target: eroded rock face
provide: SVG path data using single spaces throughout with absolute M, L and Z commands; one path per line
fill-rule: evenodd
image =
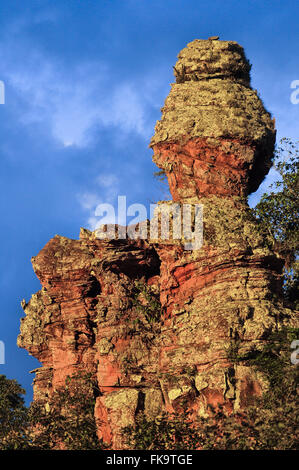
M 37 371 L 34 386 L 35 399 L 47 399 L 55 388 L 63 385 L 67 376 L 83 370 L 92 372 L 96 378 L 100 393 L 96 400 L 95 415 L 101 422 L 98 432 L 100 437 L 117 449 L 125 448 L 122 428 L 135 422 L 137 414 L 143 411 L 150 419 L 165 410 L 179 412 L 185 403 L 197 415 L 206 416 L 209 405 L 223 405 L 227 411 L 245 407 L 252 396 L 260 394 L 268 386 L 264 378 L 248 366 L 233 363 L 230 351 L 238 345 L 238 354 L 244 355 L 253 349 L 259 350 L 270 332 L 285 323 L 293 323 L 292 312 L 283 308 L 281 301 L 281 271 L 283 262 L 272 253 L 259 233 L 244 196 L 256 189 L 269 169 L 275 137 L 274 123 L 255 92 L 250 88 L 249 65 L 242 48 L 235 42 L 227 41 L 195 40 L 180 53 L 175 69 L 177 79 L 166 101 L 151 144 L 156 164 L 166 172 L 174 202 L 202 203 L 204 212 L 204 241 L 201 250 L 186 251 L 181 240 L 98 240 L 93 233 L 82 229 L 80 241 L 55 236 L 33 260 L 33 267 L 43 287 L 24 307 L 26 315 L 22 322 L 18 343 L 43 363 Z

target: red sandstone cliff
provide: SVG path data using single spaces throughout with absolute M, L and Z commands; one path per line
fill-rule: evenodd
M 151 143 L 155 163 L 166 173 L 174 203 L 203 204 L 204 232 L 203 246 L 199 249 L 188 251 L 181 240 L 99 240 L 90 231 L 82 230 L 80 240 L 72 240 L 58 236 L 54 237 L 32 261 L 34 269 L 43 286 L 24 307 L 26 315 L 22 320 L 18 345 L 25 348 L 42 363 L 34 382 L 34 397 L 46 400 L 55 388 L 64 385 L 67 376 L 82 370 L 94 372 L 100 391 L 94 415 L 101 420 L 99 435 L 115 449 L 123 448 L 122 426 L 133 424 L 137 414 L 142 411 L 151 418 L 164 410 L 179 409 L 183 399 L 194 413 L 205 416 L 209 404 L 223 404 L 229 410 L 244 407 L 251 396 L 262 392 L 267 385 L 262 377 L 247 366 L 233 364 L 228 358 L 228 350 L 237 340 L 240 354 L 244 354 L 253 348 L 259 349 L 269 333 L 282 324 L 290 322 L 291 312 L 283 308 L 280 300 L 282 263 L 267 246 L 259 233 L 246 201 L 246 196 L 256 190 L 270 168 L 275 139 L 274 123 L 255 91 L 250 88 L 249 64 L 241 47 L 233 41 L 195 40 L 180 52 L 175 68 L 176 82 L 166 100 Z

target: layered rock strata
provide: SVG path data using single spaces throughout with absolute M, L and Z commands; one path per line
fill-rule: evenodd
M 186 250 L 183 240 L 143 239 L 97 239 L 95 233 L 82 229 L 80 241 L 55 236 L 32 261 L 34 269 L 43 287 L 24 307 L 26 315 L 22 320 L 18 345 L 26 349 L 43 364 L 35 371 L 34 392 L 35 399 L 47 400 L 55 388 L 63 386 L 67 376 L 80 371 L 90 371 L 96 376 L 99 392 L 96 399 L 95 416 L 100 421 L 98 435 L 115 449 L 125 448 L 122 428 L 133 423 L 140 412 L 151 418 L 166 410 L 180 412 L 185 405 L 196 415 L 207 416 L 209 405 L 223 405 L 228 412 L 247 406 L 252 396 L 261 394 L 267 386 L 265 379 L 245 362 L 237 363 L 232 359 L 232 351 L 244 356 L 250 351 L 262 348 L 270 333 L 284 324 L 293 323 L 292 312 L 283 308 L 281 300 L 281 272 L 283 263 L 266 245 L 246 203 L 246 196 L 256 190 L 271 166 L 275 137 L 274 122 L 254 90 L 250 88 L 250 66 L 241 47 L 233 41 L 195 40 L 180 52 L 174 69 L 176 79 L 166 100 L 151 143 L 155 162 L 167 175 L 173 200 L 166 203 L 170 207 L 175 203 L 203 204 L 204 242 L 200 249 Z

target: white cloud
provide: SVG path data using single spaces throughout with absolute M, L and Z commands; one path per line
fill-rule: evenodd
M 42 122 L 48 125 L 53 137 L 64 146 L 75 145 L 81 147 L 88 145 L 89 141 L 88 131 L 98 119 L 101 107 L 91 99 L 101 84 L 96 77 L 101 76 L 106 67 L 100 64 L 83 64 L 71 71 L 64 70 L 59 63 L 55 64 L 44 58 L 38 53 L 34 53 L 25 64 L 14 65 L 9 61 L 6 66 L 6 73 L 8 85 L 15 89 L 25 104 L 18 116 L 22 123 L 32 125 L 36 122 Z
M 21 108 L 18 113 L 18 119 L 26 125 L 32 125 L 38 121 L 46 124 L 53 137 L 65 147 L 74 146 L 84 147 L 89 145 L 95 135 L 96 127 L 116 126 L 121 134 L 134 133 L 148 139 L 151 131 L 151 126 L 146 126 L 146 109 L 148 105 L 139 87 L 131 83 L 122 82 L 111 84 L 108 67 L 104 63 L 98 62 L 84 62 L 70 70 L 58 61 L 51 60 L 36 50 L 27 52 L 26 61 L 15 60 L 13 46 L 8 44 L 5 48 L 0 43 L 0 57 L 5 73 L 5 81 L 9 87 L 18 93 Z
M 159 76 L 164 76 L 166 69 L 145 72 L 142 78 L 122 79 L 121 73 L 116 76 L 115 69 L 110 69 L 100 54 L 93 62 L 78 58 L 77 64 L 70 69 L 62 59 L 52 57 L 29 39 L 28 31 L 34 24 L 45 23 L 56 23 L 62 16 L 62 12 L 51 5 L 29 15 L 19 16 L 13 20 L 1 31 L 0 48 L 0 63 L 5 76 L 0 78 L 5 80 L 9 93 L 18 95 L 16 114 L 16 118 L 25 124 L 32 126 L 36 123 L 41 123 L 51 136 L 64 147 L 78 146 L 85 147 L 91 144 L 96 136 L 99 128 L 115 127 L 119 135 L 116 144 L 121 142 L 130 134 L 135 134 L 149 141 L 154 127 L 148 116 L 153 109 L 158 109 L 167 93 L 164 94 L 163 79 L 159 80 Z M 7 95 L 7 106 L 12 103 Z
M 87 221 L 86 226 L 89 230 L 94 231 L 99 227 L 99 219 L 96 217 L 89 217 Z
M 117 185 L 119 180 L 118 179 L 116 175 L 112 174 L 100 174 L 96 179 L 97 184 L 98 184 L 105 187 L 105 188 L 109 188 Z
M 94 210 L 96 206 L 102 202 L 102 201 L 96 193 L 85 192 L 85 193 L 77 195 L 78 199 L 78 200 L 82 208 L 89 211 Z
M 95 230 L 97 227 L 98 222 L 99 224 L 99 218 L 95 217 L 95 215 L 96 207 L 104 201 L 99 197 L 99 195 L 98 194 L 90 192 L 86 192 L 82 194 L 78 194 L 77 197 L 79 203 L 83 210 L 87 212 L 86 220 L 85 224 L 87 228 L 91 230 Z
M 144 115 L 144 103 L 143 103 L 140 95 L 134 90 L 130 84 L 124 83 L 114 90 L 112 105 L 110 116 L 106 114 L 106 119 L 113 125 L 117 125 L 126 132 L 130 132 L 132 130 L 141 135 L 146 136 L 148 132 L 146 129 Z
M 95 216 L 96 210 L 99 204 L 107 204 L 115 205 L 117 198 L 119 194 L 119 180 L 116 175 L 112 174 L 103 173 L 94 180 L 99 187 L 99 195 L 97 191 L 89 192 L 82 193 L 77 196 L 79 203 L 83 210 L 87 211 L 86 226 L 91 230 L 95 230 L 99 226 L 100 222 L 100 218 Z M 111 219 L 111 223 L 115 221 Z
M 113 174 L 110 174 L 104 173 L 102 174 L 96 178 L 96 182 L 99 186 L 101 193 L 105 193 L 105 202 L 111 203 L 114 202 L 119 194 L 119 180 L 117 176 Z

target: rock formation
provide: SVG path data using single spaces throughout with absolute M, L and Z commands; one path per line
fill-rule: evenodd
M 97 239 L 94 233 L 82 229 L 80 241 L 55 236 L 31 262 L 43 288 L 24 306 L 26 315 L 22 320 L 18 345 L 26 349 L 42 363 L 42 367 L 35 370 L 34 397 L 46 401 L 56 387 L 63 386 L 68 375 L 87 369 L 95 375 L 100 392 L 96 398 L 95 416 L 100 420 L 99 435 L 115 449 L 125 448 L 122 427 L 134 423 L 139 412 L 153 418 L 164 410 L 179 412 L 184 403 L 196 415 L 207 416 L 209 405 L 223 405 L 228 412 L 246 406 L 252 396 L 261 394 L 267 385 L 263 377 L 245 363 L 235 363 L 232 359 L 232 350 L 244 356 L 250 351 L 261 348 L 268 335 L 280 325 L 290 322 L 291 312 L 283 308 L 281 300 L 281 273 L 283 262 L 267 246 L 257 228 L 246 201 L 247 195 L 256 190 L 271 166 L 275 139 L 274 123 L 257 94 L 250 86 L 250 66 L 241 47 L 235 41 L 195 40 L 180 52 L 174 69 L 176 80 L 162 110 L 162 118 L 157 124 L 151 143 L 155 163 L 166 173 L 173 200 L 166 203 L 171 207 L 173 203 L 202 204 L 204 225 L 203 247 L 187 251 L 182 240 L 145 239 Z

